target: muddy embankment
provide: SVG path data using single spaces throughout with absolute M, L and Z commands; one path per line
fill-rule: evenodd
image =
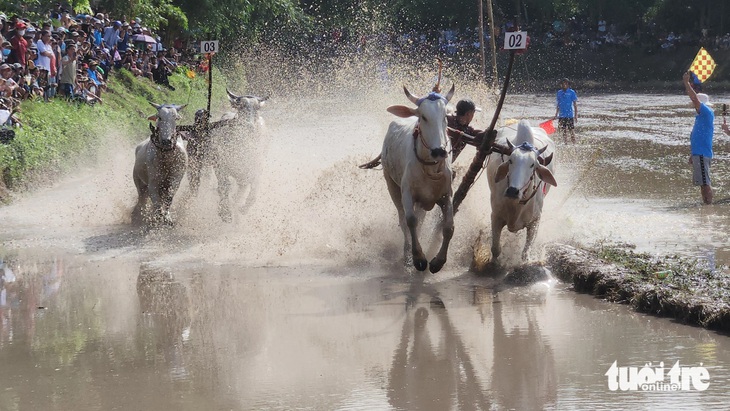
M 611 262 L 599 257 L 596 252 L 563 244 L 555 244 L 547 248 L 547 261 L 554 275 L 564 282 L 572 283 L 575 291 L 590 294 L 610 301 L 631 305 L 636 311 L 671 318 L 686 324 L 697 325 L 707 328 L 726 332 L 730 330 L 730 281 L 721 272 L 699 269 L 691 264 L 653 262 L 640 268 L 635 263 L 632 269 L 623 264 Z M 647 258 L 636 254 L 631 256 L 635 261 Z

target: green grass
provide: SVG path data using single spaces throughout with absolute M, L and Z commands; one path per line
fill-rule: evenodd
M 135 78 L 128 70 L 113 71 L 108 83 L 110 91 L 102 95 L 103 104 L 89 105 L 70 103 L 59 97 L 48 103 L 40 101 L 24 101 L 19 114 L 23 127 L 16 130 L 16 138 L 9 144 L 0 144 L 0 167 L 3 183 L 11 189 L 20 190 L 41 179 L 55 178 L 69 168 L 83 155 L 93 152 L 97 142 L 104 139 L 109 130 L 114 130 L 115 135 L 125 136 L 131 141 L 139 141 L 148 134 L 148 116 L 155 113 L 149 102 L 162 103 L 188 104 L 187 109 L 183 110 L 181 124 L 190 124 L 197 109 L 206 107 L 208 89 L 207 76 L 198 75 L 193 79 L 186 77 L 182 68 L 169 78 L 176 91 L 158 85 L 144 78 Z M 212 109 L 214 118 L 227 108 L 225 81 L 218 70 L 214 68 Z

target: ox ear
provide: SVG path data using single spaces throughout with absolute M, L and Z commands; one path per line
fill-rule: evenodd
M 538 164 L 537 169 L 537 173 L 541 180 L 553 186 L 557 186 L 557 183 L 552 173 L 547 167 Z
M 539 157 L 538 158 L 540 164 L 544 166 L 546 166 L 550 164 L 553 158 L 553 153 L 550 154 L 550 155 L 545 158 Z
M 395 115 L 399 117 L 406 118 L 410 117 L 417 116 L 417 112 L 415 109 L 401 105 L 388 106 L 387 111 L 390 113 Z
M 509 162 L 503 162 L 497 169 L 497 171 L 495 177 L 495 182 L 499 182 L 500 181 L 506 177 L 509 170 Z
M 155 114 L 156 115 L 152 115 L 147 118 L 150 121 L 156 121 L 158 120 L 158 116 Z
M 452 86 L 448 93 L 447 92 L 446 99 L 448 103 L 452 98 L 455 92 L 455 84 L 452 84 Z

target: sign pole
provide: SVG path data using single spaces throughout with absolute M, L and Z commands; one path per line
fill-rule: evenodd
M 211 110 L 212 88 L 212 69 L 213 53 L 209 53 L 208 56 L 208 93 L 207 106 L 208 120 L 211 116 Z
M 213 55 L 219 51 L 219 42 L 216 40 L 212 41 L 202 41 L 200 44 L 200 49 L 201 53 L 206 53 L 208 60 L 208 88 L 207 111 L 207 115 L 205 121 L 205 127 L 207 131 L 210 126 L 211 111 L 212 89 L 212 69 Z
M 487 0 L 487 9 L 490 28 L 490 42 L 492 54 L 492 63 L 493 77 L 492 86 L 496 89 L 498 82 L 497 62 L 496 55 L 496 41 L 495 36 L 496 32 L 494 24 L 494 21 L 492 5 L 492 0 Z
M 478 0 L 479 26 L 478 34 L 480 39 L 480 53 L 481 71 L 480 76 L 482 80 L 486 80 L 486 65 L 485 56 L 484 33 L 484 27 L 483 4 L 483 0 Z

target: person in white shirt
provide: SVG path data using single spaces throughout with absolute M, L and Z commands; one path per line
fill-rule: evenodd
M 51 39 L 52 39 L 50 31 L 44 30 L 41 35 L 41 39 L 37 42 L 38 56 L 36 62 L 36 66 L 46 70 L 46 71 L 51 72 L 51 59 L 53 56 L 53 49 L 51 45 Z

